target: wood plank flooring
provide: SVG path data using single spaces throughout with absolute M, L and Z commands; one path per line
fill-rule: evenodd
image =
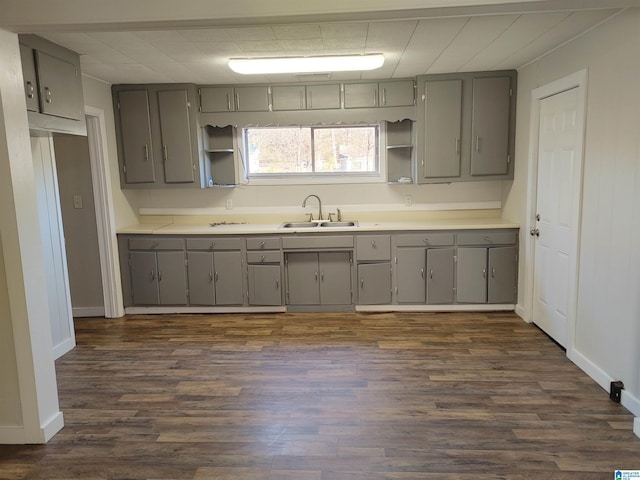
M 0 479 L 311 480 L 439 480 L 612 479 L 614 469 L 640 469 L 640 440 L 632 432 L 633 416 L 568 360 L 563 351 L 536 328 L 510 313 L 368 314 L 310 314 L 131 316 L 118 320 L 77 319 L 77 348 L 56 362 L 64 429 L 45 446 L 0 446 Z

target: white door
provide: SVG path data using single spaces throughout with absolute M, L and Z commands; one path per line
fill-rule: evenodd
M 53 144 L 51 137 L 31 137 L 31 142 L 36 188 L 39 221 L 40 227 L 44 268 L 46 280 L 54 358 L 58 358 L 75 347 L 75 335 L 72 314 L 65 248 L 57 181 Z
M 535 237 L 535 253 L 533 295 L 533 322 L 564 347 L 568 348 L 569 330 L 574 324 L 574 306 L 576 293 L 578 240 L 580 214 L 582 133 L 578 116 L 578 87 L 543 99 L 540 105 L 536 221 L 530 233 Z

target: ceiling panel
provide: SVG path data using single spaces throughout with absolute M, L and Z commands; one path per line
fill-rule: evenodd
M 83 33 L 46 32 L 41 35 L 80 54 L 83 71 L 92 76 L 114 83 L 178 82 L 209 83 L 297 82 L 306 77 L 290 76 L 241 76 L 230 71 L 227 64 L 229 58 L 238 57 L 298 56 L 309 55 L 383 53 L 386 59 L 383 67 L 375 71 L 331 74 L 330 81 L 341 81 L 361 79 L 404 78 L 429 73 L 518 68 L 578 35 L 616 13 L 619 9 L 596 10 L 480 15 L 474 16 L 466 15 L 432 18 L 417 18 L 389 21 L 357 21 L 322 23 L 285 24 L 135 31 L 114 31 Z

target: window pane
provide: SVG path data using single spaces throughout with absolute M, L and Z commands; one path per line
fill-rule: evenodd
M 337 127 L 335 128 L 314 128 L 314 154 L 316 172 L 377 172 L 376 157 L 376 127 Z
M 245 130 L 249 170 L 249 174 L 290 173 L 312 173 L 311 152 L 311 133 L 310 128 L 293 127 L 295 128 L 257 128 Z

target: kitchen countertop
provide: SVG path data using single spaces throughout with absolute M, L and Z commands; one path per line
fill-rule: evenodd
M 206 224 L 186 224 L 176 223 L 138 224 L 118 229 L 119 234 L 205 235 L 219 234 L 224 235 L 271 234 L 314 233 L 345 233 L 377 231 L 413 231 L 436 230 L 487 229 L 519 228 L 520 224 L 497 218 L 481 218 L 457 219 L 442 219 L 427 221 L 408 221 L 394 222 L 390 221 L 372 222 L 358 222 L 358 226 L 350 227 L 331 227 L 279 228 L 282 223 L 272 224 L 224 223 L 213 226 Z

